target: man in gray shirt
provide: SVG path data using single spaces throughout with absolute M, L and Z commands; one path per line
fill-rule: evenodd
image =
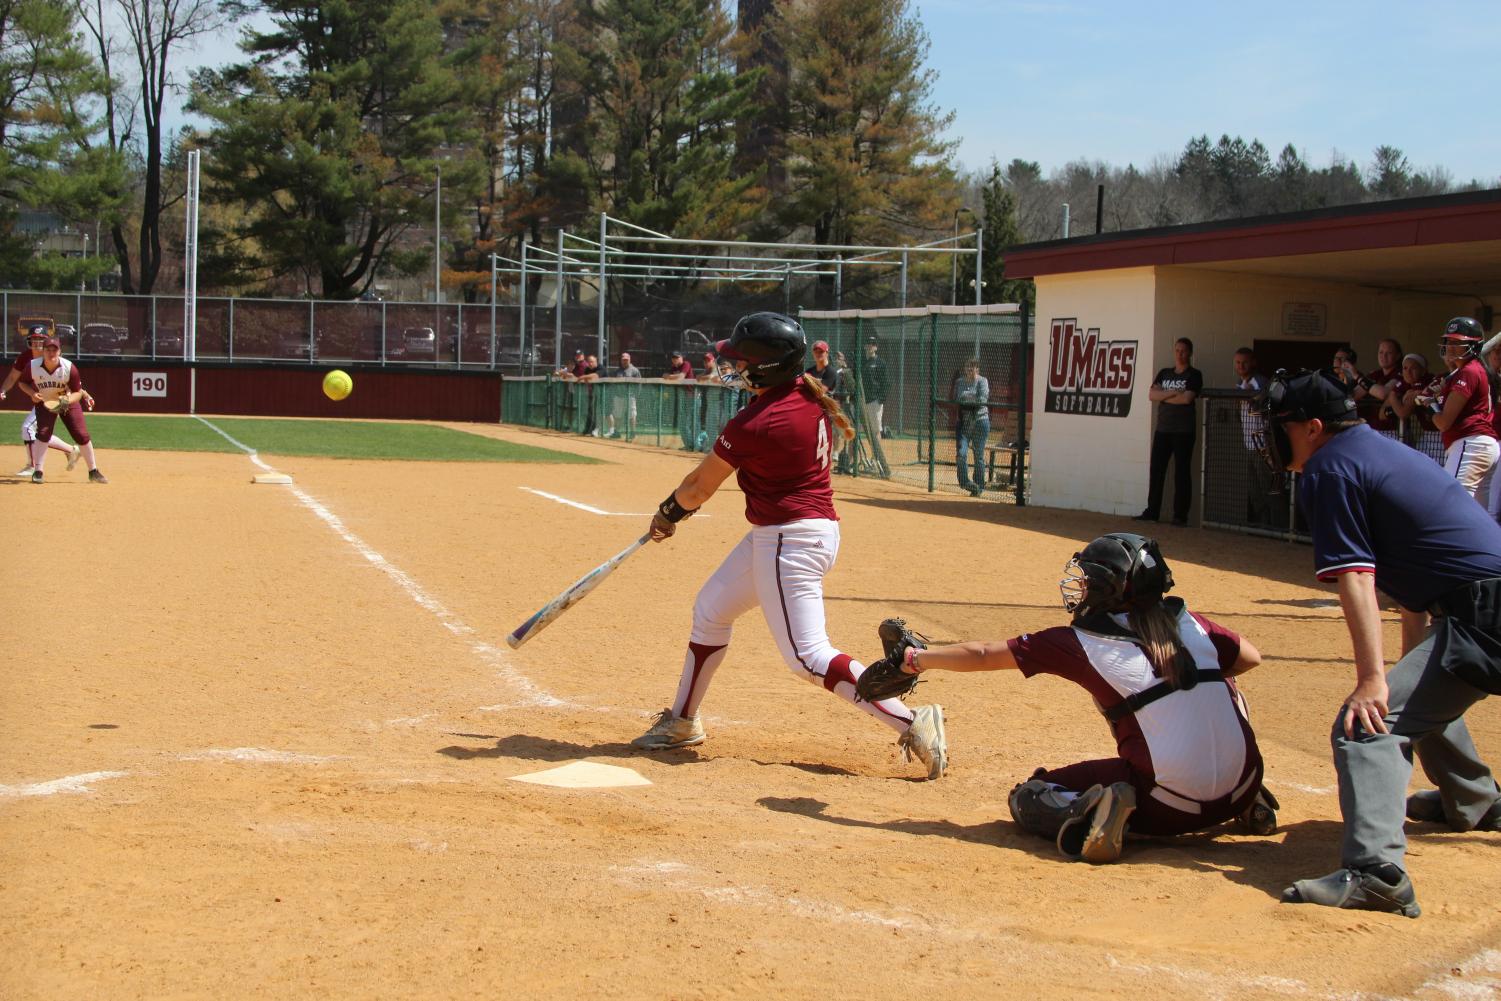
M 630 440 L 634 438 L 637 424 L 637 397 L 640 390 L 637 386 L 613 386 L 610 412 L 607 416 L 607 425 L 606 438 L 617 437 L 617 418 L 626 424 L 626 439 Z M 620 365 L 611 372 L 611 378 L 640 380 L 642 377 L 640 370 L 632 364 L 632 360 L 629 352 L 622 352 L 620 356 Z

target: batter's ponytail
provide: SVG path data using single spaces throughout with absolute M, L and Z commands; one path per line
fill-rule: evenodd
M 805 372 L 801 375 L 804 383 L 814 394 L 816 400 L 840 431 L 846 441 L 854 440 L 855 435 L 853 425 L 843 411 L 839 403 L 827 394 L 826 388 L 821 380 L 815 376 Z
M 1197 681 L 1196 667 L 1184 648 L 1178 628 L 1177 618 L 1162 601 L 1158 600 L 1144 607 L 1128 610 L 1128 624 L 1139 640 L 1143 650 L 1159 676 L 1174 688 L 1192 687 L 1192 683 L 1185 686 L 1184 682 L 1191 673 Z

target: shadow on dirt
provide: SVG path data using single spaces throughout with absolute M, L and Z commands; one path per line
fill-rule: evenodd
M 581 744 L 547 738 L 517 734 L 500 738 L 493 746 L 483 747 L 453 745 L 437 749 L 437 753 L 459 760 L 512 758 L 548 762 L 574 761 L 583 758 L 635 758 L 648 757 L 673 763 L 689 763 L 704 760 L 691 748 L 662 751 L 643 751 L 632 747 L 626 743 Z

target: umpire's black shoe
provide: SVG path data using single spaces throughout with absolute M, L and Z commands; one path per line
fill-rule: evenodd
M 1134 521 L 1147 522 L 1156 522 L 1160 519 L 1158 516 L 1147 511 L 1144 511 L 1133 518 Z
M 1282 893 L 1282 903 L 1308 903 L 1346 909 L 1357 909 L 1400 914 L 1410 918 L 1417 918 L 1421 912 L 1407 873 L 1396 870 L 1400 877 L 1395 883 L 1388 882 L 1371 871 L 1351 868 L 1346 868 L 1317 879 L 1297 881 Z

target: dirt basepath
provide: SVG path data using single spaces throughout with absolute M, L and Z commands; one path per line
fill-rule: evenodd
M 627 746 L 674 692 L 695 591 L 745 529 L 739 494 L 729 489 L 666 545 L 648 547 L 578 608 L 517 653 L 502 637 L 557 590 L 631 539 L 692 457 L 501 428 L 482 433 L 603 456 L 606 466 L 385 463 L 266 458 L 296 478 L 296 489 L 249 485 L 253 466 L 242 456 L 113 452 L 107 489 L 65 474 L 43 487 L 0 481 L 0 500 L 33 547 L 12 572 L 12 659 L 0 687 L 0 998 L 828 997 L 1480 998 L 1501 988 L 1501 835 L 1412 830 L 1411 867 L 1425 912 L 1422 920 L 1279 905 L 1281 887 L 1337 865 L 1339 821 L 1326 729 L 1349 685 L 1348 641 L 1330 592 L 1312 583 L 1306 548 L 1163 526 L 1158 535 L 1190 605 L 1253 638 L 1268 662 L 1245 680 L 1283 827 L 1265 840 L 1227 833 L 1131 844 L 1127 863 L 1098 868 L 1068 863 L 1009 823 L 1006 792 L 1035 767 L 1112 753 L 1107 729 L 1082 693 L 1055 679 L 947 675 L 918 690 L 948 708 L 952 773 L 933 784 L 896 758 L 891 732 L 783 668 L 759 617 L 744 619 L 705 708 L 710 740 L 695 750 L 638 756 Z M 871 657 L 878 620 L 897 613 L 934 639 L 998 638 L 1065 621 L 1054 582 L 1078 543 L 1122 523 L 1095 515 L 1004 507 L 860 481 L 840 493 L 844 548 L 827 584 L 831 636 L 854 655 Z M 558 790 L 508 780 L 577 759 L 632 768 L 653 784 L 616 790 Z M 1479 746 L 1501 756 L 1501 706 L 1487 702 L 1469 716 Z M 590 513 L 521 488 L 547 493 L 620 516 Z

